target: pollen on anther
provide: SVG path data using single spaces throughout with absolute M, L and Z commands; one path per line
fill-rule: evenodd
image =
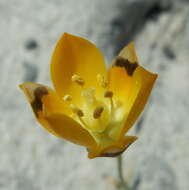
M 105 78 L 105 77 L 100 74 L 97 75 L 97 80 L 101 87 L 106 88 L 108 86 L 108 82 Z
M 73 104 L 70 104 L 70 107 L 73 113 L 77 114 L 79 117 L 83 117 L 84 115 L 83 111 L 77 107 Z
M 103 106 L 99 106 L 95 108 L 93 115 L 94 118 L 97 119 L 99 118 L 104 110 Z
M 72 101 L 72 96 L 67 94 L 67 96 L 66 94 L 63 98 L 64 101 Z
M 73 74 L 71 80 L 72 78 L 72 82 L 74 82 L 81 86 L 83 86 L 85 83 L 83 79 L 83 78 L 78 75 L 74 74 L 74 76 Z
M 107 90 L 106 92 L 105 90 L 104 97 L 107 98 L 112 98 L 113 96 L 113 92 L 109 90 Z

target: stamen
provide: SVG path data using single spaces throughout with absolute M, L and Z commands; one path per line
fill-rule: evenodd
M 70 104 L 70 108 L 72 109 L 73 113 L 75 113 L 78 117 L 78 118 L 82 125 L 86 127 L 87 128 L 88 128 L 87 124 L 85 122 L 82 117 L 84 116 L 84 115 L 83 111 L 73 104 Z
M 83 111 L 77 107 L 73 104 L 70 104 L 70 108 L 72 109 L 73 113 L 77 114 L 79 118 L 80 117 L 83 117 L 84 115 Z
M 104 107 L 103 106 L 99 106 L 95 108 L 93 115 L 94 118 L 97 119 L 99 118 L 104 110 Z
M 74 74 L 72 77 L 72 82 L 74 82 L 81 86 L 83 86 L 85 83 L 83 79 L 83 78 L 78 75 Z
M 114 112 L 114 108 L 113 97 L 112 99 L 113 95 L 113 92 L 109 90 L 107 90 L 106 92 L 105 90 L 104 96 L 105 98 L 109 98 L 110 100 L 111 107 L 110 108 L 111 115 L 112 117 Z
M 97 80 L 99 83 L 101 87 L 106 88 L 108 86 L 108 82 L 105 78 L 105 77 L 100 74 L 97 75 Z
M 72 96 L 68 94 L 64 96 L 63 99 L 65 101 L 72 101 Z

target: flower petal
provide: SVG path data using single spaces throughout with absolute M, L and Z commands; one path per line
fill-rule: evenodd
M 39 123 L 49 132 L 58 137 L 63 138 L 77 144 L 89 147 L 93 144 L 92 142 L 94 141 L 90 134 L 77 123 L 77 122 L 65 115 L 65 113 L 69 113 L 70 110 L 69 110 L 65 104 L 54 91 L 47 87 L 43 85 L 35 83 L 29 82 L 28 82 L 21 84 L 20 87 L 24 92 L 28 100 Z M 79 138 L 76 136 L 80 134 Z
M 50 115 L 45 118 L 52 129 L 63 138 L 73 143 L 85 146 L 89 148 L 89 147 L 93 147 L 96 146 L 96 143 L 88 131 L 83 128 L 76 122 L 71 118 L 66 116 L 67 115 L 59 114 L 53 114 L 51 115 Z
M 119 55 L 115 60 L 112 66 L 109 71 L 110 88 L 115 94 L 114 98 L 115 97 L 122 101 L 124 104 L 126 115 L 125 116 L 126 120 L 123 128 L 122 131 L 119 129 L 121 134 L 124 135 L 130 128 L 134 123 L 143 109 L 146 103 L 152 89 L 154 83 L 157 77 L 157 74 L 152 73 L 143 68 L 144 67 L 139 66 L 137 57 L 134 49 L 134 45 L 135 44 L 131 43 L 121 51 Z
M 123 130 L 123 134 L 125 134 L 132 126 L 135 122 L 139 116 L 141 112 L 142 112 L 150 94 L 154 84 L 156 80 L 158 75 L 150 72 L 143 68 L 144 67 L 139 67 L 136 72 L 136 79 L 140 80 L 140 88 L 134 101 L 129 112 L 129 114 L 125 123 L 124 129 Z
M 123 58 L 128 59 L 129 62 L 132 63 L 138 63 L 138 59 L 135 51 L 135 47 L 134 42 L 129 43 L 127 46 L 126 46 L 120 51 L 119 56 Z
M 117 144 L 101 150 L 99 151 L 97 148 L 96 150 L 94 149 L 89 150 L 88 154 L 88 158 L 92 158 L 90 159 L 97 157 L 114 157 L 118 156 L 124 152 L 132 143 L 138 139 L 138 137 L 134 136 L 124 136 Z
M 68 114 L 71 112 L 70 110 L 64 101 L 62 101 L 56 93 L 56 92 L 51 89 L 48 87 L 47 86 L 36 83 L 30 82 L 26 82 L 20 85 L 21 90 L 22 89 L 31 105 L 36 117 L 38 116 L 38 112 L 42 112 L 43 111 L 52 113 L 56 112 L 60 113 L 64 113 Z
M 57 92 L 61 96 L 68 94 L 73 95 L 73 102 L 75 103 L 81 101 L 80 94 L 81 88 L 79 85 L 75 84 L 71 81 L 71 77 L 75 74 L 83 78 L 85 82 L 85 87 L 94 87 L 98 88 L 96 80 L 97 73 L 98 74 L 106 75 L 106 70 L 103 56 L 99 49 L 95 45 L 88 41 L 80 37 L 74 36 L 70 34 L 65 33 L 58 42 L 54 51 L 51 62 L 51 75 L 54 86 Z

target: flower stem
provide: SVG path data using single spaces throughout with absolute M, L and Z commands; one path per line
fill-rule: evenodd
M 131 190 L 127 183 L 124 179 L 123 172 L 122 164 L 123 160 L 122 162 L 122 156 L 121 155 L 117 157 L 117 164 L 118 176 L 119 180 L 120 190 Z

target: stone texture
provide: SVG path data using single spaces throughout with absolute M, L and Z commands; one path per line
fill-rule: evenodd
M 23 95 L 18 88 L 18 84 L 27 80 L 35 81 L 50 85 L 49 68 L 49 63 L 52 50 L 56 41 L 63 32 L 69 32 L 86 37 L 95 42 L 105 53 L 107 60 L 111 60 L 114 54 L 127 42 L 131 40 L 135 41 L 141 64 L 154 71 L 159 73 L 159 78 L 149 103 L 143 115 L 131 133 L 136 133 L 141 137 L 124 155 L 125 162 L 124 167 L 129 183 L 135 183 L 134 179 L 138 179 L 138 186 L 134 189 L 143 190 L 175 190 L 179 189 L 188 190 L 189 186 L 188 178 L 189 172 L 188 164 L 189 154 L 188 146 L 189 132 L 188 128 L 189 120 L 187 116 L 189 105 L 188 99 L 189 87 L 188 79 L 189 73 L 188 57 L 189 41 L 189 23 L 188 19 L 189 13 L 189 6 L 186 0 L 163 1 L 153 0 L 129 0 L 125 1 L 119 0 L 97 0 L 93 1 L 83 0 L 56 0 L 52 1 L 40 0 L 14 0 L 6 1 L 0 0 L 0 19 L 1 27 L 0 38 L 1 42 L 0 55 L 1 68 L 0 83 L 0 136 L 1 140 L 0 147 L 0 190 L 18 190 L 83 189 L 115 189 L 111 176 L 116 177 L 115 160 L 102 158 L 93 160 L 86 159 L 86 151 L 82 148 L 56 138 L 45 131 L 37 124 Z

